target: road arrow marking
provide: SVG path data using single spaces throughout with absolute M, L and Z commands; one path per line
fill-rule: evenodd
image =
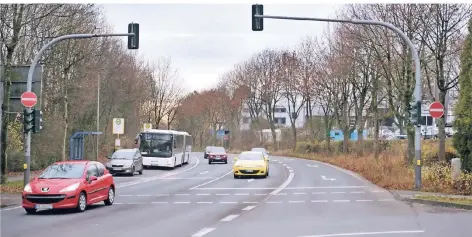
M 337 180 L 334 178 L 326 178 L 326 176 L 321 176 L 321 178 L 324 180 L 333 181 Z

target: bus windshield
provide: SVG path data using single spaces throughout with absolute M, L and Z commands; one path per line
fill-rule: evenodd
M 172 156 L 172 145 L 173 140 L 171 134 L 149 133 L 142 133 L 140 140 L 139 150 L 140 150 L 143 157 L 168 158 Z

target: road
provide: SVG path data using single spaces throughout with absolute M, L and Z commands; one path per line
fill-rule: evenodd
M 222 237 L 251 236 L 291 237 L 372 236 L 376 237 L 387 236 L 415 237 L 419 236 L 438 237 L 454 237 L 471 236 L 470 221 L 472 217 L 472 212 L 404 203 L 394 199 L 390 193 L 375 186 L 356 175 L 333 166 L 313 161 L 281 157 L 272 157 L 270 168 L 270 176 L 266 179 L 234 179 L 231 170 L 231 163 L 209 165 L 201 153 L 193 153 L 190 164 L 171 170 L 146 170 L 142 176 L 128 177 L 116 177 L 117 195 L 113 206 L 95 205 L 83 213 L 57 212 L 43 212 L 33 215 L 27 215 L 22 208 L 9 208 L 1 210 L 1 236 L 16 237 L 24 236 L 47 237 L 55 236 L 80 237 L 91 235 L 119 237 L 123 236 L 164 237 Z

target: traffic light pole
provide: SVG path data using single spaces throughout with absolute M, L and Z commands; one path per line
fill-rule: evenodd
M 420 61 L 417 50 L 412 42 L 405 33 L 393 25 L 389 23 L 379 21 L 371 20 L 359 20 L 355 19 L 347 20 L 337 19 L 319 18 L 297 17 L 275 16 L 254 14 L 253 17 L 257 19 L 258 18 L 280 19 L 289 20 L 314 21 L 346 23 L 364 25 L 376 25 L 383 26 L 397 33 L 407 44 L 411 52 L 412 56 L 414 60 L 415 68 L 415 81 L 416 79 L 414 95 L 417 104 L 421 104 L 422 100 L 421 81 L 421 70 Z M 422 164 L 421 157 L 421 125 L 419 120 L 418 123 L 415 127 L 415 158 L 416 162 L 415 167 L 415 189 L 421 189 L 421 168 Z M 262 12 L 262 8 L 255 11 L 258 12 Z M 263 5 L 258 5 L 261 7 Z
M 121 34 L 76 34 L 64 35 L 53 39 L 41 48 L 39 52 L 35 56 L 31 64 L 28 72 L 27 81 L 27 92 L 32 92 L 32 82 L 34 70 L 36 66 L 40 60 L 42 56 L 47 49 L 61 41 L 68 39 L 81 39 L 92 38 L 105 37 L 128 36 L 134 36 L 134 33 L 125 33 Z M 24 187 L 29 183 L 31 168 L 30 170 L 31 158 L 31 130 L 28 130 L 26 136 L 25 147 L 24 172 Z M 32 108 L 27 108 L 28 113 L 32 112 Z

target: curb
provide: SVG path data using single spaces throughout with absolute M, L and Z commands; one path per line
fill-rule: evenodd
M 453 208 L 459 209 L 472 210 L 472 205 L 460 204 L 451 203 L 445 202 L 428 200 L 413 198 L 403 198 L 403 201 L 411 203 L 418 203 L 427 205 L 444 207 Z

